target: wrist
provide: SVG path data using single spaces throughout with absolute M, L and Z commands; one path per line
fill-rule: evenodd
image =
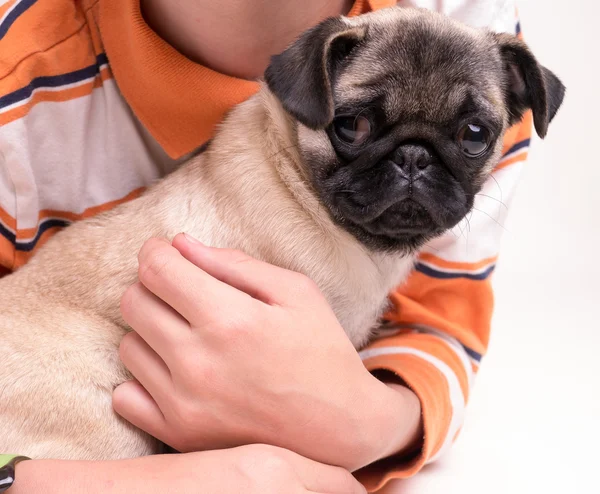
M 404 385 L 391 382 L 387 383 L 380 381 L 369 373 L 369 379 L 361 406 L 357 411 L 356 417 L 358 421 L 354 429 L 357 433 L 356 441 L 359 445 L 353 461 L 352 470 L 360 468 L 386 457 L 411 453 L 423 438 L 422 426 L 421 405 L 419 398 L 413 391 Z
M 85 461 L 71 460 L 42 459 L 22 462 L 17 465 L 15 473 L 15 483 L 7 492 L 7 494 L 36 494 L 40 493 L 49 494 L 80 493 L 93 494 L 106 492 L 113 487 L 118 473 L 124 471 L 125 463 L 131 460 L 103 461 Z
M 27 494 L 41 492 L 51 494 L 56 491 L 51 489 L 57 489 L 60 484 L 60 480 L 54 476 L 55 472 L 51 465 L 52 460 L 30 460 L 16 465 L 15 472 L 15 481 L 12 487 L 8 489 L 7 494 Z M 46 485 L 40 480 L 45 478 L 48 484 Z

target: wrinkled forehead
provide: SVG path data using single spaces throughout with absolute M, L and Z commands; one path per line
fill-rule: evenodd
M 357 54 L 338 76 L 334 89 L 335 94 L 343 100 L 344 104 L 376 102 L 383 110 L 388 121 L 414 117 L 427 121 L 440 121 L 454 119 L 457 109 L 470 105 L 501 116 L 504 111 L 501 84 L 502 66 L 500 56 L 492 37 L 485 32 L 466 27 L 437 16 L 406 14 L 397 14 L 369 21 L 367 38 Z

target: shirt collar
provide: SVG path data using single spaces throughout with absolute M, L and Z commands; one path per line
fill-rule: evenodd
M 137 117 L 156 140 L 172 158 L 178 158 L 193 151 L 210 138 L 216 125 L 230 108 L 247 99 L 258 90 L 258 83 L 224 75 L 191 61 L 159 37 L 146 23 L 141 13 L 139 0 L 101 0 L 98 23 L 104 46 L 114 77 L 123 96 Z M 394 0 L 356 0 L 349 14 L 354 15 L 396 4 Z

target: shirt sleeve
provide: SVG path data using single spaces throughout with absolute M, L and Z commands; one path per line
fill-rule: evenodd
M 532 130 L 532 114 L 528 111 L 520 122 L 506 132 L 502 158 L 476 198 L 472 211 L 451 231 L 427 245 L 420 254 L 415 269 L 407 281 L 390 296 L 392 307 L 376 340 L 360 353 L 364 363 L 371 372 L 384 370 L 395 373 L 421 400 L 424 430 L 422 449 L 410 458 L 386 458 L 357 472 L 357 476 L 370 491 L 376 490 L 392 479 L 409 477 L 447 452 L 460 431 L 474 378 L 488 345 L 493 305 L 491 278 L 497 258 L 503 227 L 517 182 L 526 159 Z M 442 11 L 472 24 L 521 35 L 514 5 L 510 2 L 460 1 L 442 2 Z M 411 6 L 427 7 L 427 1 L 411 1 Z M 479 6 L 484 18 L 475 15 Z

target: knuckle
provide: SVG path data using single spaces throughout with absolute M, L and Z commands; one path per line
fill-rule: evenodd
M 197 410 L 186 400 L 175 400 L 171 405 L 172 424 L 176 424 L 178 430 L 188 430 L 190 426 L 194 424 L 197 413 Z M 178 440 L 179 446 L 185 445 L 185 437 L 179 437 Z
M 292 282 L 298 291 L 303 294 L 316 294 L 320 293 L 319 289 L 315 282 L 307 276 L 299 273 L 296 273 Z
M 131 316 L 135 308 L 139 293 L 140 289 L 139 283 L 135 283 L 127 288 L 124 293 L 120 301 L 120 311 L 123 318 L 128 324 L 131 319 Z
M 273 493 L 288 492 L 291 485 L 291 481 L 294 479 L 293 470 L 291 466 L 284 456 L 280 453 L 279 448 L 262 444 L 253 444 L 239 448 L 242 453 L 237 463 L 238 473 L 252 485 L 255 490 L 258 488 L 261 493 L 268 494 Z
M 171 259 L 171 253 L 169 249 L 169 245 L 157 239 L 150 239 L 145 243 L 140 252 L 139 261 L 138 277 L 143 282 L 150 280 L 153 278 L 160 277 L 164 272 Z
M 128 332 L 122 339 L 119 346 L 119 356 L 121 361 L 125 362 L 129 361 L 130 357 L 134 351 L 136 344 L 137 337 L 135 332 Z
M 254 329 L 257 325 L 257 319 L 248 314 L 232 314 L 220 322 L 218 330 L 218 337 L 225 345 L 238 345 L 256 337 L 257 333 Z
M 226 255 L 229 262 L 237 265 L 246 263 L 254 260 L 254 259 L 241 250 L 237 249 L 226 249 Z

